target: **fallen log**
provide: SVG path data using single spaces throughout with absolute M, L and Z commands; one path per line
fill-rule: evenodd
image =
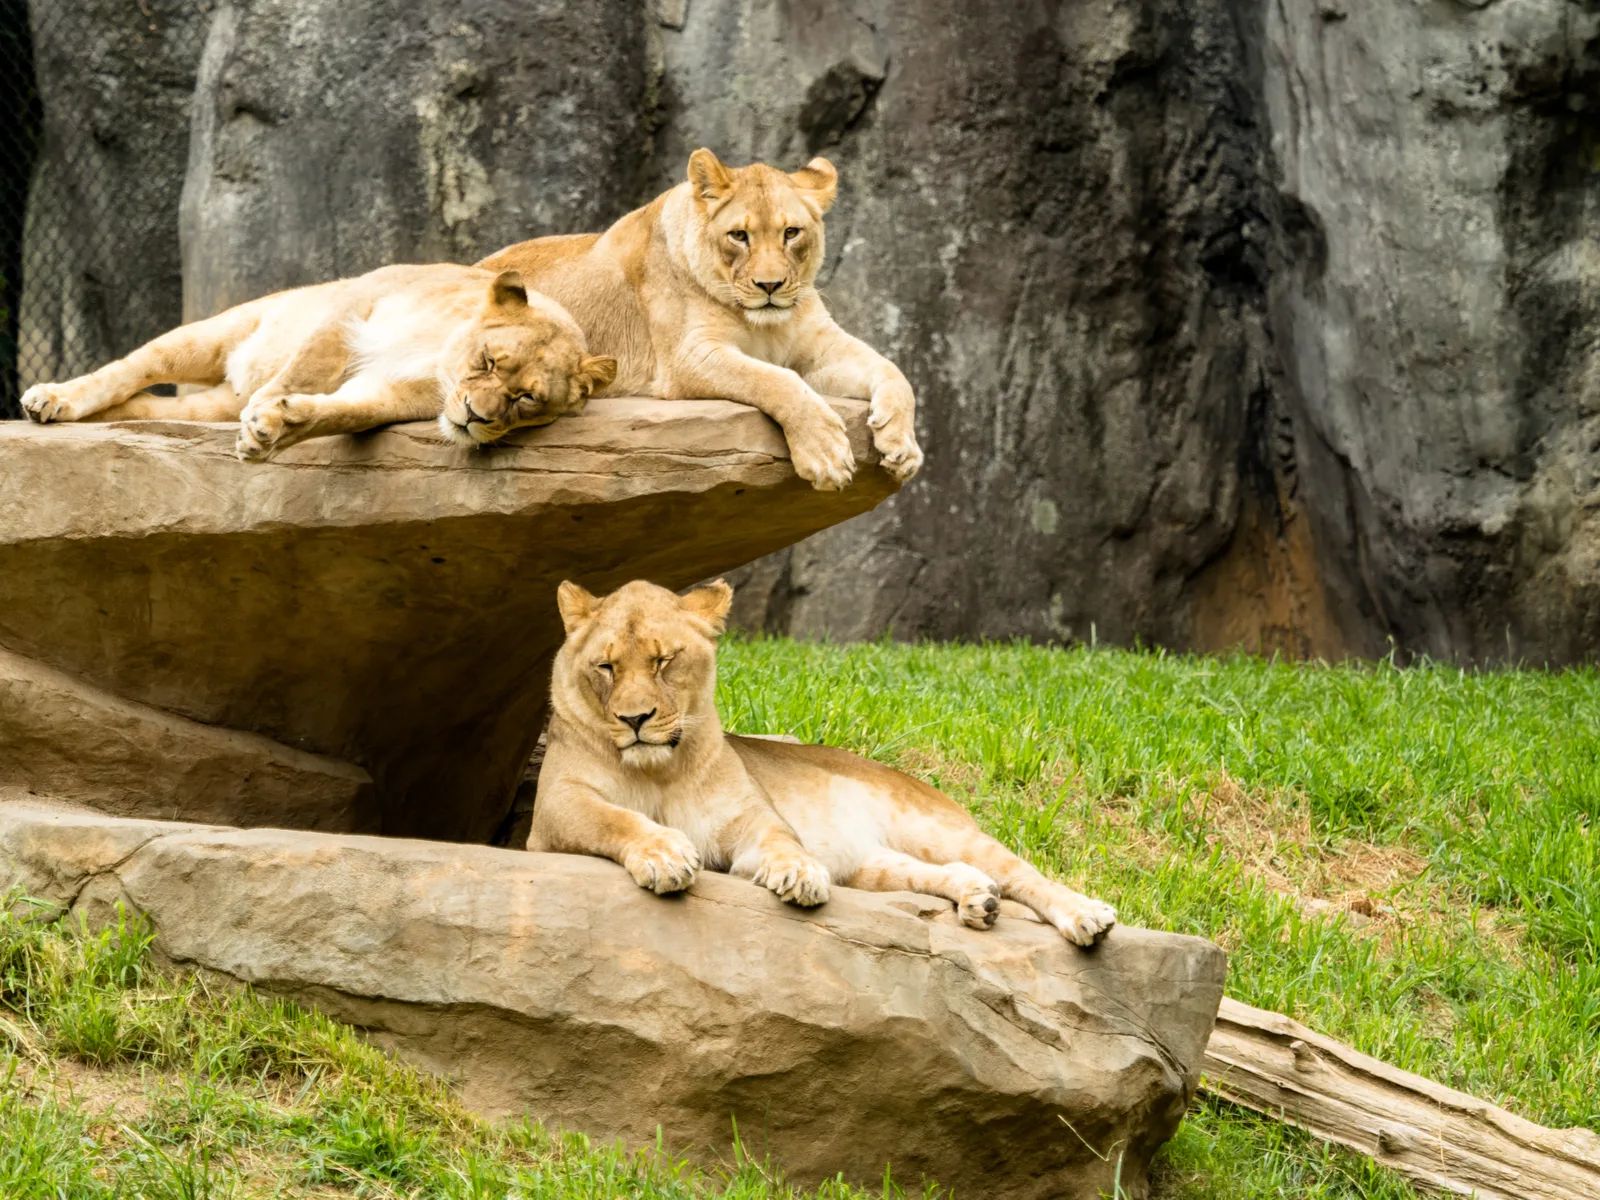
M 1203 1087 L 1216 1096 L 1269 1115 L 1367 1155 L 1418 1184 L 1447 1193 L 1489 1200 L 1593 1200 L 1600 1195 L 1600 1136 L 1586 1129 L 1549 1130 L 1484 1101 L 1402 1070 L 1318 1034 L 1284 1016 L 1224 998 L 1205 1056 Z

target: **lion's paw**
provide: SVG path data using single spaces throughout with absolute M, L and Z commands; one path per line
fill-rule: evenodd
M 820 491 L 839 491 L 849 484 L 854 474 L 855 462 L 844 421 L 826 403 L 819 400 L 803 426 L 797 424 L 785 430 L 793 465 L 798 475 Z
M 899 482 L 904 483 L 916 475 L 923 464 L 924 457 L 916 438 L 915 427 L 915 398 L 908 385 L 899 383 L 880 387 L 875 393 L 869 410 L 868 423 L 872 433 L 874 446 L 881 458 L 881 465 Z
M 28 418 L 38 423 L 69 422 L 79 419 L 79 408 L 68 397 L 65 385 L 55 384 L 36 384 L 23 393 L 20 404 Z
M 279 396 L 263 401 L 252 401 L 241 414 L 240 431 L 235 448 L 237 456 L 244 462 L 265 462 L 275 452 L 301 439 L 294 436 L 297 426 L 303 425 L 308 418 L 297 398 L 292 396 Z
M 785 901 L 803 907 L 813 907 L 823 904 L 829 899 L 831 879 L 827 867 L 808 855 L 796 852 L 782 852 L 767 856 L 761 861 L 752 881 L 766 887 Z
M 996 882 L 974 869 L 972 873 L 974 878 L 962 881 L 964 887 L 956 906 L 960 921 L 972 929 L 986 930 L 993 928 L 1000 911 L 1000 887 Z
M 701 864 L 699 852 L 689 838 L 677 830 L 665 828 L 632 846 L 625 855 L 622 864 L 638 885 L 661 895 L 683 891 L 692 885 Z
M 1049 921 L 1069 940 L 1080 946 L 1090 946 L 1116 923 L 1116 910 L 1104 902 L 1074 893 L 1070 899 L 1059 901 L 1050 908 Z

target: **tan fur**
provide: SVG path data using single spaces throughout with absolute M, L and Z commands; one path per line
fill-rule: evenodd
M 822 490 L 843 488 L 853 475 L 854 462 L 843 422 L 821 398 L 822 394 L 870 400 L 869 422 L 885 468 L 901 481 L 913 477 L 923 461 L 914 430 L 915 400 L 910 386 L 895 364 L 836 326 L 814 286 L 824 258 L 824 215 L 836 196 L 835 168 L 821 157 L 791 175 L 760 163 L 733 170 L 703 148 L 690 157 L 687 180 L 599 234 L 539 238 L 504 249 L 478 265 L 497 270 L 511 269 L 570 309 L 596 352 L 614 356 L 620 364 L 612 392 L 669 398 L 720 397 L 751 404 L 775 419 L 785 431 L 796 472 Z
M 662 894 L 687 889 L 702 866 L 750 878 L 797 905 L 824 903 L 831 881 L 866 890 L 910 890 L 946 897 L 969 927 L 992 928 L 1002 895 L 1026 905 L 1075 943 L 1088 945 L 1115 922 L 1115 910 L 1052 881 L 983 832 L 961 806 L 920 781 L 841 750 L 724 734 L 715 707 L 715 650 L 733 593 L 721 580 L 682 598 L 641 580 L 599 600 L 573 583 L 562 583 L 557 601 L 569 637 L 556 657 L 552 690 L 553 710 L 527 849 L 596 854 L 622 863 L 640 885 Z
M 360 277 L 278 293 L 179 328 L 89 375 L 64 383 L 36 385 L 22 396 L 23 409 L 36 421 L 169 419 L 242 422 L 236 452 L 246 460 L 262 460 L 279 450 L 311 437 L 366 430 L 385 423 L 438 417 L 445 432 L 466 445 L 488 443 L 519 427 L 547 424 L 562 415 L 581 411 L 589 394 L 615 378 L 615 359 L 589 355 L 581 329 L 557 303 L 525 289 L 516 273 L 440 264 L 383 268 Z M 171 399 L 142 392 L 156 383 L 203 385 L 205 390 Z

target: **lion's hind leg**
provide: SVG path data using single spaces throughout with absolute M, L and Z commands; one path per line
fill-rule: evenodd
M 170 397 L 140 393 L 119 404 L 91 415 L 84 420 L 94 422 L 137 421 L 157 421 L 232 422 L 238 420 L 244 404 L 229 384 L 223 383 L 201 391 Z
M 20 400 L 27 417 L 40 423 L 83 420 L 137 396 L 147 388 L 159 383 L 217 385 L 224 382 L 228 354 L 256 328 L 259 318 L 255 310 L 247 306 L 175 329 L 92 373 L 65 382 L 37 384 L 27 390 Z
M 1000 885 L 978 868 L 963 862 L 941 864 L 929 863 L 890 848 L 878 848 L 868 854 L 848 881 L 848 886 L 869 891 L 909 891 L 942 897 L 954 904 L 962 922 L 972 928 L 990 929 L 999 914 Z

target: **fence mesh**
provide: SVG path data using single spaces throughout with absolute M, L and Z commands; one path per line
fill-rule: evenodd
M 212 0 L 0 0 L 0 100 L 7 117 L 0 125 L 0 417 L 19 417 L 18 397 L 31 383 L 79 375 L 127 352 L 181 320 L 182 294 L 178 230 L 191 101 Z

